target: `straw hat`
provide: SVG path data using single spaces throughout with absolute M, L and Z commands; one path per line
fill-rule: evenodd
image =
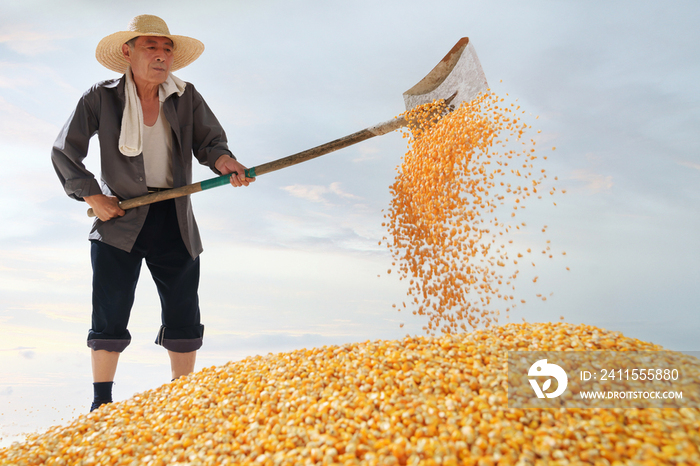
M 198 40 L 189 37 L 170 34 L 167 24 L 161 18 L 151 15 L 139 15 L 132 19 L 128 26 L 128 30 L 115 33 L 103 38 L 99 43 L 96 50 L 96 59 L 105 67 L 118 73 L 124 73 L 129 63 L 123 58 L 122 45 L 132 39 L 139 36 L 161 36 L 170 38 L 174 45 L 174 58 L 171 71 L 180 69 L 190 64 L 200 56 L 204 49 L 203 43 Z

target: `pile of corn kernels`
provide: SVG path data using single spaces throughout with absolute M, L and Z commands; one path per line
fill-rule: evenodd
M 515 296 L 513 291 L 522 266 L 528 267 L 529 274 L 539 257 L 552 258 L 554 253 L 549 243 L 542 240 L 541 256 L 531 246 L 519 251 L 513 243 L 514 232 L 522 232 L 527 226 L 520 216 L 530 200 L 542 197 L 543 191 L 553 195 L 557 190 L 541 165 L 548 157 L 535 155 L 535 139 L 527 139 L 525 133 L 532 127 L 521 119 L 526 111 L 489 91 L 449 112 L 444 100 L 416 107 L 405 114 L 408 126 L 409 147 L 391 187 L 392 200 L 386 217 L 389 239 L 384 238 L 394 260 L 392 266 L 403 280 L 408 280 L 409 307 L 415 307 L 414 314 L 428 317 L 425 333 L 453 333 L 495 324 L 502 310 L 507 312 L 526 299 Z M 528 277 L 536 284 L 538 276 Z M 537 299 L 548 299 L 541 292 Z M 540 227 L 546 233 L 547 225 Z M 399 309 L 407 307 L 405 301 Z
M 464 334 L 419 337 L 314 348 L 250 358 L 202 370 L 161 387 L 103 407 L 64 426 L 29 436 L 25 442 L 0 450 L 0 463 L 18 465 L 214 465 L 237 464 L 272 465 L 570 465 L 700 465 L 700 409 L 514 409 L 507 406 L 507 352 L 521 350 L 660 350 L 657 346 L 587 325 L 541 323 L 537 324 L 510 324 Z

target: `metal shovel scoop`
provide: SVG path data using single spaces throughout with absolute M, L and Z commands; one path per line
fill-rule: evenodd
M 438 64 L 417 84 L 403 94 L 406 108 L 408 110 L 423 104 L 444 99 L 451 105 L 458 106 L 462 101 L 470 102 L 489 87 L 475 51 L 468 38 L 462 38 Z M 247 169 L 245 175 L 252 178 L 313 159 L 371 138 L 385 134 L 407 125 L 406 119 L 402 116 L 373 126 L 314 148 Z M 185 186 L 158 192 L 119 202 L 120 208 L 124 210 L 191 194 L 223 185 L 229 184 L 231 174 L 213 178 Z M 94 212 L 90 208 L 87 215 L 94 217 Z

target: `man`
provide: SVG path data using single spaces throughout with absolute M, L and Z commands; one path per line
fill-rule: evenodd
M 225 132 L 195 87 L 178 79 L 171 72 L 193 63 L 205 49 L 197 39 L 171 34 L 165 22 L 156 16 L 142 15 L 132 19 L 127 30 L 107 36 L 98 44 L 96 59 L 109 69 L 124 74 L 121 78 L 98 83 L 85 93 L 55 142 L 52 152 L 52 162 L 67 194 L 90 205 L 97 217 L 90 234 L 93 273 L 92 322 L 87 343 L 91 349 L 94 395 L 91 411 L 112 400 L 112 387 L 120 353 L 129 345 L 131 337 L 127 327 L 141 265 L 145 261 L 157 286 L 162 308 L 162 324 L 155 342 L 167 349 L 171 364 L 172 380 L 192 372 L 203 335 L 198 303 L 199 257 L 203 249 L 188 196 L 123 211 L 118 201 L 160 190 L 192 184 L 192 156 L 218 174 L 231 174 L 231 184 L 236 187 L 249 185 L 254 179 L 245 177 L 245 167 L 237 161 L 228 148 Z M 90 139 L 97 132 L 100 145 L 102 188 L 84 165 Z

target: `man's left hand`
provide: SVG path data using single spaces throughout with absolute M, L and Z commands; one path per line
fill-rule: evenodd
M 227 155 L 223 155 L 215 162 L 215 167 L 222 175 L 233 174 L 230 178 L 231 183 L 234 187 L 247 186 L 256 179 L 254 178 L 246 177 L 245 172 L 247 168 L 231 157 Z

